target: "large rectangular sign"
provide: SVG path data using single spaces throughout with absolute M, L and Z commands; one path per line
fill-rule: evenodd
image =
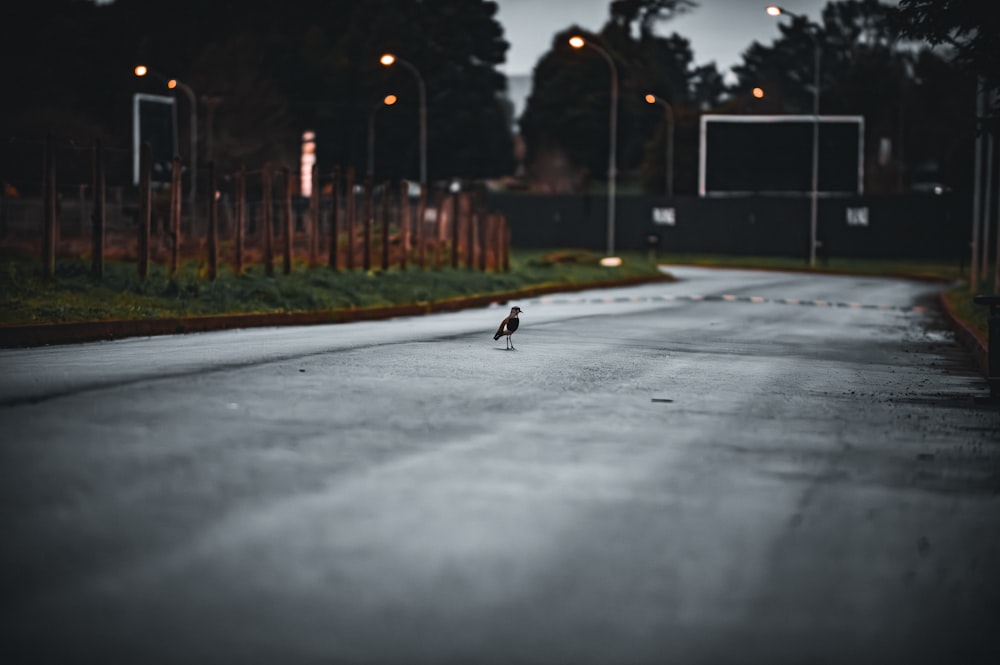
M 804 195 L 812 192 L 813 137 L 814 115 L 753 116 L 708 114 L 701 117 L 699 168 L 699 195 L 704 196 L 763 194 L 781 194 Z M 861 195 L 863 191 L 864 159 L 864 121 L 862 116 L 821 116 L 817 117 L 819 125 L 818 158 L 818 192 L 822 195 Z

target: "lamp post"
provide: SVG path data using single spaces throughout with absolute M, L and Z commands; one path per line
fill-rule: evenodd
M 392 106 L 398 101 L 395 95 L 389 94 L 371 107 L 368 119 L 368 157 L 367 174 L 370 178 L 374 178 L 374 171 L 375 155 L 374 151 L 375 145 L 375 115 L 377 110 L 385 106 Z
M 137 65 L 134 70 L 134 74 L 138 77 L 143 77 L 150 74 L 166 82 L 167 87 L 172 90 L 181 89 L 187 96 L 190 108 L 190 151 L 191 173 L 190 202 L 193 214 L 195 204 L 197 188 L 197 106 L 195 94 L 191 87 L 177 79 L 168 78 L 144 65 Z
M 674 130 L 674 122 L 672 106 L 667 102 L 661 98 L 653 94 L 646 94 L 644 99 L 649 104 L 659 104 L 663 106 L 665 110 L 666 128 L 666 154 L 665 158 L 666 180 L 666 194 L 668 198 L 673 198 L 673 152 Z
M 380 64 L 388 67 L 398 63 L 413 73 L 416 78 L 418 85 L 419 121 L 420 181 L 425 187 L 427 183 L 427 111 L 426 92 L 424 80 L 417 68 L 409 62 L 390 53 L 386 53 L 380 57 Z
M 818 241 L 818 180 L 819 158 L 819 120 L 821 48 L 817 25 L 809 21 L 805 16 L 791 12 L 779 6 L 771 5 L 766 8 L 767 15 L 776 17 L 786 14 L 794 18 L 803 20 L 809 27 L 814 46 L 814 80 L 813 103 L 812 171 L 810 217 L 810 242 L 809 263 L 810 267 L 814 267 L 816 263 L 816 252 Z
M 607 233 L 607 259 L 614 256 L 615 216 L 616 155 L 617 116 L 618 96 L 618 76 L 617 69 L 610 54 L 601 46 L 580 36 L 572 36 L 569 40 L 569 45 L 578 50 L 586 45 L 597 51 L 608 63 L 611 74 L 611 96 L 609 126 L 610 137 L 608 179 L 608 210 Z

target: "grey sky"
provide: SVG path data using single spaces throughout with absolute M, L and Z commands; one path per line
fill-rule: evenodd
M 665 35 L 676 32 L 690 40 L 697 65 L 714 61 L 722 73 L 740 62 L 742 53 L 754 40 L 769 45 L 779 34 L 777 25 L 780 20 L 767 16 L 764 8 L 774 0 L 698 0 L 699 6 L 683 17 L 660 24 L 658 32 Z M 530 74 L 538 60 L 550 47 L 554 34 L 574 24 L 590 30 L 598 30 L 607 20 L 610 0 L 496 0 L 500 8 L 498 17 L 504 28 L 506 37 L 511 45 L 504 71 L 509 75 Z M 782 0 L 781 4 L 790 11 L 808 16 L 811 20 L 819 20 L 821 10 L 828 0 Z

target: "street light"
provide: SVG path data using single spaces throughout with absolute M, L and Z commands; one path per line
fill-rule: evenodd
M 395 95 L 389 94 L 380 101 L 373 105 L 369 113 L 368 124 L 368 162 L 367 175 L 372 178 L 374 177 L 374 162 L 375 158 L 374 154 L 375 138 L 375 114 L 378 109 L 384 106 L 392 106 L 398 101 Z
M 419 119 L 420 124 L 419 133 L 420 167 L 420 181 L 422 185 L 427 185 L 427 111 L 426 92 L 424 80 L 417 68 L 409 62 L 390 53 L 386 53 L 380 57 L 380 64 L 388 67 L 398 63 L 413 73 L 417 80 L 418 85 Z
M 666 156 L 665 160 L 666 178 L 666 193 L 667 197 L 673 197 L 673 156 L 674 124 L 673 111 L 671 105 L 661 98 L 653 94 L 645 94 L 645 101 L 649 104 L 659 104 L 663 106 L 665 110 L 667 137 L 666 135 Z
M 187 85 L 175 78 L 168 78 L 144 65 L 137 65 L 134 70 L 134 74 L 138 77 L 143 77 L 147 75 L 152 75 L 166 82 L 167 88 L 173 90 L 180 88 L 188 98 L 190 109 L 190 147 L 191 177 L 190 200 L 193 213 L 196 198 L 197 184 L 197 109 L 195 92 Z
M 821 46 L 819 39 L 819 29 L 817 25 L 809 21 L 805 16 L 791 12 L 779 6 L 771 5 L 766 8 L 767 14 L 773 17 L 778 17 L 784 14 L 803 21 L 810 27 L 809 32 L 813 40 L 814 46 L 813 134 L 812 157 L 812 170 L 810 224 L 810 242 L 809 265 L 814 268 L 816 261 L 816 252 L 818 241 L 818 180 L 819 158 L 819 123 Z
M 602 55 L 609 65 L 611 73 L 611 96 L 609 126 L 610 137 L 608 179 L 608 210 L 607 233 L 607 258 L 614 256 L 615 214 L 616 155 L 617 114 L 618 96 L 618 76 L 616 67 L 610 54 L 601 46 L 580 36 L 576 35 L 568 40 L 571 47 L 579 49 L 586 45 L 592 48 Z

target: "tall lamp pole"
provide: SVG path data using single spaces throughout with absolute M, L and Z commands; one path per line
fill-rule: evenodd
M 190 108 L 190 153 L 191 173 L 190 202 L 193 214 L 195 204 L 197 188 L 197 108 L 196 95 L 191 87 L 177 79 L 168 78 L 144 65 L 137 65 L 134 70 L 135 76 L 142 77 L 150 74 L 166 82 L 167 87 L 172 90 L 181 89 L 187 96 Z
M 426 187 L 427 182 L 427 106 L 425 82 L 418 69 L 411 63 L 390 53 L 386 53 L 380 57 L 380 64 L 388 67 L 398 63 L 411 72 L 416 78 L 418 85 L 419 119 L 420 183 Z
M 617 69 L 611 56 L 604 48 L 597 44 L 580 36 L 574 36 L 569 39 L 569 44 L 574 48 L 579 49 L 586 45 L 592 48 L 602 55 L 609 65 L 611 76 L 611 96 L 609 126 L 610 137 L 609 142 L 608 197 L 607 248 L 607 258 L 614 257 L 615 215 L 616 157 L 617 116 L 618 96 L 618 76 Z
M 821 49 L 818 26 L 808 20 L 805 16 L 791 12 L 779 6 L 772 5 L 767 7 L 766 12 L 771 16 L 776 17 L 786 14 L 793 18 L 803 20 L 810 29 L 809 32 L 813 40 L 814 48 L 814 62 L 813 71 L 814 77 L 813 108 L 812 171 L 810 217 L 810 240 L 809 263 L 810 267 L 816 267 L 816 253 L 818 242 L 818 184 L 819 162 L 819 119 Z
M 666 180 L 666 194 L 668 198 L 673 198 L 673 152 L 674 130 L 674 122 L 672 106 L 667 102 L 661 98 L 653 94 L 647 94 L 644 99 L 649 104 L 659 104 L 664 107 L 665 111 L 666 127 L 666 154 L 665 158 Z
M 367 174 L 370 178 L 374 178 L 375 150 L 375 115 L 377 111 L 384 106 L 393 106 L 397 101 L 397 96 L 390 94 L 385 96 L 382 100 L 373 105 L 369 113 L 368 124 L 368 157 Z

